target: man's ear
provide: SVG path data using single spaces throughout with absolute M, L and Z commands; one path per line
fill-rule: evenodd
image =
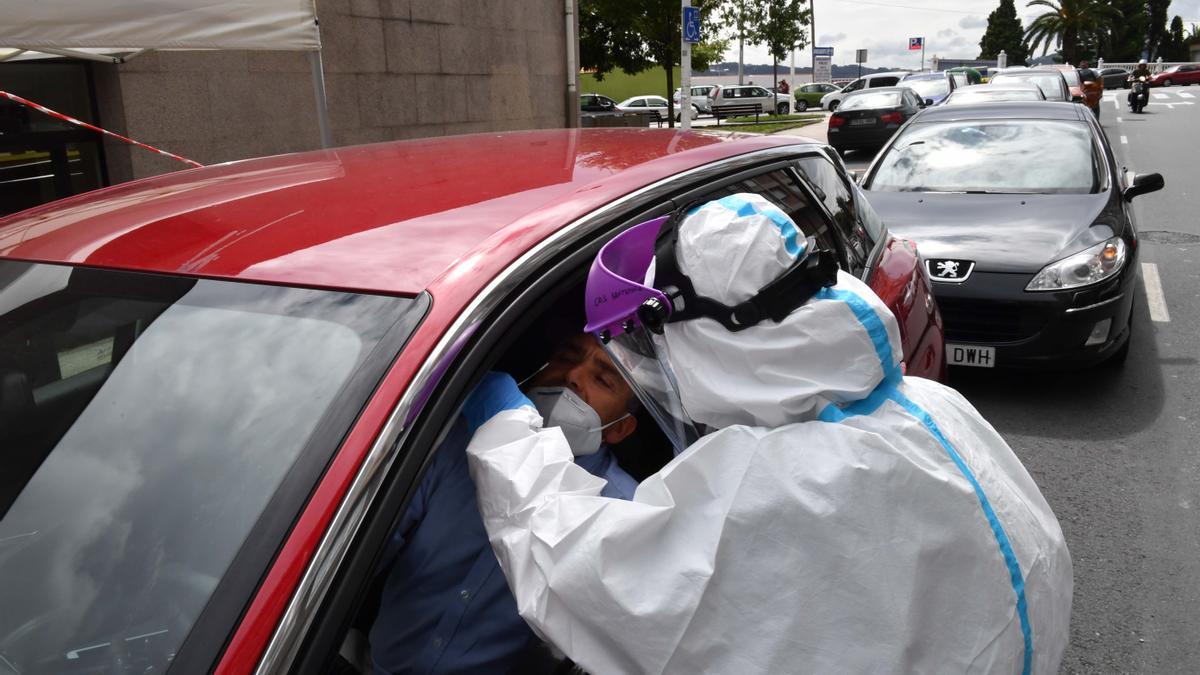
M 605 443 L 609 445 L 613 445 L 619 443 L 625 439 L 637 429 L 637 416 L 631 414 L 604 430 L 602 437 Z

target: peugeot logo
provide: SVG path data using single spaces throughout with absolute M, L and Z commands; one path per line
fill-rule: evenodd
M 946 259 L 930 259 L 925 262 L 931 280 L 940 282 L 961 283 L 969 277 L 975 265 L 974 261 Z

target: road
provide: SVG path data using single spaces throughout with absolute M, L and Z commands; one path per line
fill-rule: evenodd
M 1167 184 L 1163 191 L 1138 198 L 1133 205 L 1141 236 L 1140 265 L 1153 265 L 1161 284 L 1161 302 L 1152 321 L 1145 282 L 1137 300 L 1133 345 L 1125 367 L 1061 373 L 1010 373 L 962 368 L 951 372 L 951 384 L 965 394 L 1006 438 L 1041 487 L 1061 523 L 1073 557 L 1075 588 L 1070 644 L 1061 669 L 1066 673 L 1178 673 L 1200 671 L 1200 526 L 1200 370 L 1200 217 L 1200 86 L 1154 89 L 1148 112 L 1134 116 L 1124 103 L 1125 91 L 1106 92 L 1100 120 L 1121 163 L 1134 172 L 1161 172 Z M 846 156 L 850 169 L 865 168 L 873 157 L 866 152 Z M 824 139 L 822 124 L 789 132 Z

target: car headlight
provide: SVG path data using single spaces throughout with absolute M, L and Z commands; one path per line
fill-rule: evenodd
M 1070 289 L 1094 284 L 1114 276 L 1122 269 L 1126 259 L 1126 245 L 1120 237 L 1114 237 L 1081 252 L 1047 265 L 1036 275 L 1026 287 L 1025 291 L 1052 291 Z

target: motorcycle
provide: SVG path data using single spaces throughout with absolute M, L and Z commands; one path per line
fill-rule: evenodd
M 1128 101 L 1131 111 L 1135 113 L 1141 113 L 1147 104 L 1149 99 L 1149 90 L 1147 78 L 1144 76 L 1140 76 L 1135 79 L 1131 78 L 1132 85 L 1131 90 L 1128 96 Z

